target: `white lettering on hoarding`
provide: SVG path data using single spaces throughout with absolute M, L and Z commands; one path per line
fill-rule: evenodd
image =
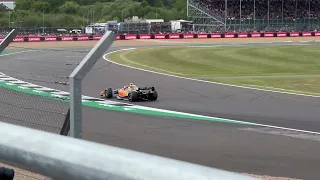
M 285 37 L 286 35 L 286 33 L 278 33 L 277 36 L 280 37 Z
M 249 36 L 246 34 L 238 34 L 239 39 L 240 38 L 245 38 Z
M 255 33 L 250 35 L 252 36 L 250 37 L 261 37 L 261 34 L 259 33 Z
M 234 36 L 234 34 L 225 34 L 225 38 L 233 38 Z
M 150 39 L 152 37 L 149 35 L 140 35 L 140 39 Z
M 206 34 L 198 34 L 198 38 L 207 38 L 209 36 Z
M 212 34 L 211 37 L 214 38 L 221 38 L 221 35 L 219 34 Z
M 136 36 L 134 35 L 129 35 L 125 36 L 125 39 L 129 40 L 130 39 L 136 39 Z
M 165 39 L 165 35 L 155 35 L 155 39 Z
M 73 37 L 62 37 L 63 42 L 64 41 L 68 41 L 73 40 Z
M 45 41 L 56 41 L 58 39 L 55 37 L 45 37 Z

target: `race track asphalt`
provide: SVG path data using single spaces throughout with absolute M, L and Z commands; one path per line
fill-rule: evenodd
M 84 108 L 84 134 L 86 139 L 117 146 L 155 154 L 224 169 L 232 171 L 309 179 L 313 179 L 319 175 L 318 168 L 320 164 L 320 136 L 267 128 L 250 127 L 241 125 L 196 121 L 121 113 L 88 108 Z M 83 81 L 83 95 L 99 97 L 99 91 L 107 87 L 117 88 L 122 86 L 126 83 L 133 82 L 139 85 L 155 86 L 159 93 L 159 100 L 155 102 L 135 103 L 147 106 L 172 110 L 252 122 L 264 124 L 319 132 L 320 126 L 320 98 L 306 97 L 232 87 L 180 79 L 172 77 L 159 75 L 118 66 L 101 59 Z M 72 51 L 60 50 L 55 50 L 23 53 L 0 58 L 1 72 L 16 78 L 36 84 L 67 91 L 69 87 L 53 83 L 56 81 L 69 81 L 61 76 L 68 76 L 87 52 L 85 48 Z M 120 48 L 111 48 L 115 50 Z

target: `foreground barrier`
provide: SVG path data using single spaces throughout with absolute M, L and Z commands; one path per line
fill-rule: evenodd
M 211 179 L 232 180 L 254 180 L 255 178 L 221 170 L 166 158 L 114 147 L 64 136 L 59 135 L 0 122 L 0 161 L 8 164 L 28 170 L 59 180 L 103 180 L 107 179 L 118 180 L 205 180 Z
M 194 34 L 132 34 L 122 35 L 118 34 L 116 40 L 124 40 L 145 39 L 143 40 L 152 39 L 162 40 L 165 39 L 192 39 L 225 38 L 259 38 L 263 37 L 266 38 L 277 37 L 281 38 L 282 37 L 305 37 L 320 36 L 320 32 L 268 32 L 260 33 L 256 32 L 252 33 L 247 33 L 244 32 L 240 33 L 226 33 L 222 34 L 216 33 Z M 64 41 L 85 41 L 100 40 L 103 35 L 82 35 L 78 36 L 16 36 L 13 42 L 43 42 Z M 5 37 L 0 37 L 0 43 L 4 38 Z

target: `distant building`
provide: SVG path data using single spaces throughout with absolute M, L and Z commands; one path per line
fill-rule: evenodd
M 0 4 L 2 4 L 6 6 L 10 9 L 13 10 L 15 7 L 15 0 L 0 0 Z

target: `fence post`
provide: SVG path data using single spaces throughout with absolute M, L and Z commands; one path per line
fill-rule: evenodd
M 70 87 L 70 136 L 77 138 L 82 138 L 82 94 L 81 89 L 82 80 L 95 64 L 104 54 L 111 45 L 116 38 L 116 34 L 111 31 L 107 31 L 97 43 L 85 57 L 74 70 L 69 77 Z
M 18 33 L 16 29 L 13 29 L 5 38 L 1 43 L 0 46 L 0 53 L 2 53 L 7 47 L 11 43 Z

